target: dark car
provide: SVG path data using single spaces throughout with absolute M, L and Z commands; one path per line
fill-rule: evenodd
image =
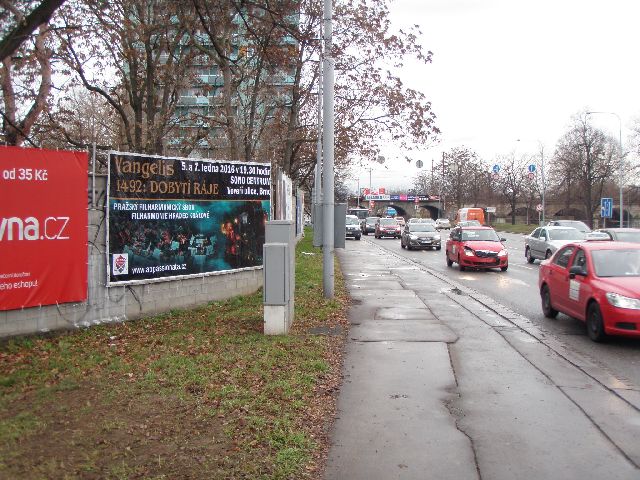
M 441 238 L 439 233 L 433 224 L 427 223 L 409 223 L 404 227 L 401 237 L 401 247 L 409 250 L 414 249 L 430 249 L 434 248 L 440 251 L 441 247 Z
M 482 269 L 499 268 L 503 271 L 508 270 L 508 254 L 506 249 L 502 243 L 505 239 L 500 238 L 493 228 L 490 227 L 475 226 L 471 227 L 457 227 L 452 230 L 449 238 L 446 243 L 446 249 L 445 253 L 447 266 L 452 266 L 454 262 L 458 264 L 460 272 L 470 268 Z
M 401 228 L 398 224 L 394 218 L 380 218 L 376 224 L 375 233 L 375 238 L 381 238 L 387 236 L 398 238 L 401 236 Z
M 375 233 L 376 228 L 376 224 L 379 219 L 379 217 L 374 216 L 372 217 L 366 217 L 362 224 L 362 232 L 364 235 L 368 235 L 370 233 Z
M 554 226 L 571 227 L 576 229 L 581 232 L 586 233 L 590 233 L 591 229 L 584 222 L 575 220 L 553 220 L 548 223 L 549 226 Z
M 640 337 L 640 247 L 637 243 L 604 241 L 605 242 L 584 242 L 567 244 L 558 250 L 552 258 L 542 262 L 539 272 L 539 288 L 544 316 L 555 319 L 559 311 L 586 323 L 587 335 L 595 342 L 604 341 L 607 335 L 619 335 Z
M 604 228 L 596 231 L 606 234 L 610 240 L 617 241 L 623 241 L 627 242 L 640 243 L 640 229 L 634 228 Z

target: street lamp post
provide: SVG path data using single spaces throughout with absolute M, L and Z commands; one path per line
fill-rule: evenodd
M 586 111 L 586 116 L 593 114 L 603 114 L 614 115 L 618 119 L 619 125 L 619 187 L 620 219 L 620 227 L 623 228 L 624 226 L 624 219 L 623 196 L 623 187 L 624 173 L 622 155 L 622 146 L 621 127 L 622 125 L 620 116 L 616 112 L 596 111 Z

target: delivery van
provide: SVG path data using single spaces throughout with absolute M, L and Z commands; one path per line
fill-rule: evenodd
M 485 225 L 485 221 L 484 210 L 481 208 L 460 208 L 457 213 L 454 222 L 456 225 L 464 221 L 477 220 L 481 225 Z

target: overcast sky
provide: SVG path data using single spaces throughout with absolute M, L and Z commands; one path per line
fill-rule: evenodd
M 623 144 L 632 119 L 640 115 L 640 0 L 392 0 L 391 8 L 392 21 L 399 28 L 418 23 L 423 34 L 420 40 L 425 49 L 433 52 L 433 63 L 422 67 L 410 61 L 399 74 L 408 86 L 422 91 L 431 102 L 441 133 L 439 144 L 412 157 L 422 159 L 426 168 L 431 168 L 431 161 L 440 159 L 442 151 L 461 144 L 471 148 L 489 163 L 495 155 L 523 151 L 536 152 L 538 140 L 545 145 L 545 154 L 551 155 L 557 141 L 566 130 L 572 116 L 585 109 L 614 112 L 622 119 Z M 372 173 L 372 187 L 409 186 L 418 169 L 403 160 L 404 151 L 385 150 L 386 167 L 375 166 Z M 612 115 L 592 115 L 588 121 L 618 138 L 618 119 Z M 370 184 L 367 170 L 360 174 L 361 187 Z

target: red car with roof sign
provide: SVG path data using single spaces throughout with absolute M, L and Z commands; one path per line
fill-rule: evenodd
M 607 335 L 619 335 L 640 337 L 640 245 L 636 243 L 606 242 L 575 242 L 562 247 L 549 259 L 542 262 L 539 272 L 539 288 L 544 316 L 554 319 L 561 312 L 585 322 L 587 333 L 592 340 L 597 342 L 605 340 Z
M 453 262 L 458 263 L 459 271 L 463 271 L 467 268 L 484 269 L 499 268 L 503 271 L 508 270 L 508 254 L 502 242 L 506 240 L 499 237 L 493 228 L 480 226 L 474 226 L 470 227 L 457 227 L 452 230 L 446 244 L 445 254 L 447 266 L 452 266 Z

